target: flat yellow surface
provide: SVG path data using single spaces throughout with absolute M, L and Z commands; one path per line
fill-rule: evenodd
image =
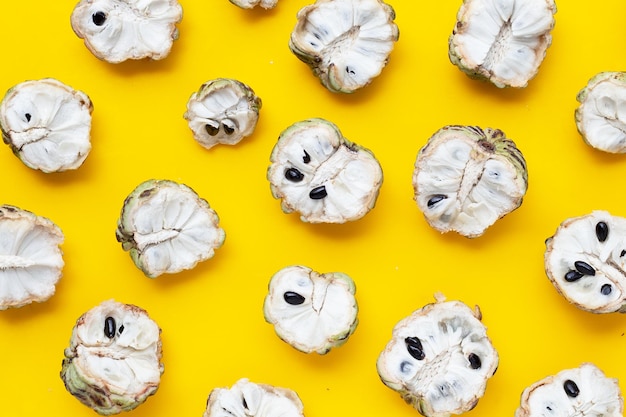
M 76 0 L 1 2 L 2 73 L 0 87 L 3 91 L 24 80 L 53 77 L 87 93 L 94 103 L 91 155 L 77 171 L 48 175 L 28 168 L 5 147 L 0 154 L 0 203 L 15 205 L 51 219 L 65 232 L 63 276 L 53 297 L 44 303 L 0 312 L 1 416 L 95 416 L 66 391 L 58 373 L 75 319 L 102 301 L 111 298 L 143 307 L 162 328 L 165 370 L 158 393 L 129 414 L 139 417 L 202 416 L 207 396 L 214 387 L 230 386 L 242 377 L 295 390 L 303 401 L 306 416 L 417 416 L 417 412 L 378 379 L 375 364 L 397 321 L 433 300 L 435 291 L 481 308 L 488 333 L 500 355 L 500 367 L 471 416 L 505 416 L 514 414 L 522 389 L 541 378 L 589 360 L 611 377 L 626 378 L 626 318 L 619 314 L 595 315 L 576 309 L 556 292 L 543 271 L 544 242 L 564 219 L 599 209 L 626 216 L 624 185 L 626 157 L 599 152 L 583 143 L 574 123 L 577 93 L 596 72 L 625 70 L 626 4 L 622 0 L 559 1 L 553 40 L 537 77 L 524 90 L 502 89 L 469 78 L 448 61 L 447 44 L 461 1 L 393 1 L 401 34 L 385 70 L 371 85 L 352 95 L 330 94 L 286 46 L 298 12 L 309 0 L 281 0 L 275 10 L 242 10 L 225 0 L 182 0 L 184 15 L 172 52 L 165 60 L 109 64 L 95 58 L 73 32 L 68 21 Z M 412 173 L 417 151 L 436 130 L 448 124 L 466 124 L 502 129 L 518 146 L 528 162 L 529 188 L 522 206 L 472 241 L 455 234 L 440 234 L 428 226 L 413 200 Z M 280 132 L 295 121 L 319 116 L 335 122 L 347 138 L 371 149 L 382 164 L 385 178 L 376 207 L 364 219 L 344 225 L 310 225 L 282 212 L 265 176 L 271 151 Z M 139 271 L 115 238 L 116 223 L 125 197 L 136 185 L 149 178 L 169 179 L 188 184 L 218 212 L 227 239 L 214 258 L 189 271 L 150 280 Z M 270 278 L 280 267 L 300 263 L 320 272 L 343 271 L 355 279 L 360 310 L 357 330 L 345 345 L 323 356 L 302 354 L 280 340 L 263 318 L 262 305 Z M 207 151 L 195 142 L 183 116 L 189 96 L 204 82 L 217 77 L 233 77 L 250 85 L 264 102 L 255 134 L 235 146 L 221 145 Z

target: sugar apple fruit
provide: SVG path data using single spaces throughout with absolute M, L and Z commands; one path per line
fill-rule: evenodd
M 513 141 L 507 138 L 501 130 L 488 128 L 484 129 L 472 126 L 459 126 L 451 125 L 438 130 L 418 152 L 413 175 L 413 183 L 416 202 L 430 226 L 443 233 L 453 231 L 469 238 L 479 237 L 496 221 L 519 207 L 527 190 L 528 176 L 525 159 Z
M 90 140 L 93 105 L 88 95 L 52 78 L 46 78 L 38 80 L 31 80 L 20 83 L 9 89 L 0 104 L 0 125 L 4 142 L 9 145 L 14 154 L 28 167 L 47 173 L 78 169 L 83 163 L 92 149 Z
M 464 0 L 457 14 L 457 21 L 449 40 L 449 60 L 470 77 L 488 80 L 496 86 L 521 88 L 527 86 L 529 80 L 536 75 L 541 64 L 552 41 L 551 32 L 555 24 L 554 15 L 557 9 L 554 0 L 528 0 L 524 1 L 510 0 Z
M 177 25 L 182 19 L 183 12 L 182 7 L 177 0 L 81 0 L 75 7 L 71 15 L 71 26 L 76 35 L 83 40 L 85 45 L 92 54 L 102 60 L 116 64 L 131 59 L 135 60 L 147 58 L 155 60 L 163 59 L 169 55 L 174 41 L 178 39 L 179 33 Z
M 617 379 L 609 378 L 596 366 L 591 363 L 584 363 L 577 368 L 563 370 L 555 375 L 546 377 L 526 388 L 521 395 L 520 405 L 515 413 L 515 417 L 568 416 L 574 416 L 623 417 L 623 399 Z
M 69 346 L 65 350 L 60 374 L 67 390 L 81 402 L 101 415 L 110 415 L 134 409 L 157 391 L 164 366 L 161 362 L 162 354 L 161 329 L 149 316 L 147 312 L 138 306 L 107 300 L 80 316 L 72 331 Z
M 588 214 L 566 219 L 558 227 L 553 235 L 547 239 L 544 260 L 546 274 L 559 293 L 575 306 L 580 309 L 594 313 L 626 312 L 626 218 L 612 215 L 605 211 L 597 210 Z
M 63 254 L 60 246 L 64 241 L 64 236 L 60 228 L 49 219 L 11 205 L 0 205 L 0 310 L 21 307 L 34 302 L 42 302 L 48 300 L 55 292 L 56 285 L 61 277 L 64 265 Z
M 291 34 L 289 48 L 302 62 L 306 63 L 330 92 L 351 93 L 368 85 L 381 73 L 387 62 L 399 35 L 398 26 L 394 23 L 395 12 L 392 7 L 381 0 L 318 0 L 313 4 L 304 7 L 297 13 L 297 23 Z
M 425 417 L 445 417 L 455 414 L 461 414 L 474 408 L 485 393 L 487 383 L 496 371 L 499 361 L 498 354 L 486 333 L 486 328 L 481 322 L 482 316 L 477 306 L 473 309 L 459 301 L 447 301 L 438 293 L 435 303 L 428 304 L 400 321 L 393 329 L 392 338 L 380 355 L 377 361 L 377 370 L 383 383 L 393 390 L 399 392 L 403 399 Z
M 281 206 L 284 213 L 299 212 L 301 221 L 313 223 L 343 223 L 360 219 L 374 207 L 383 179 L 382 168 L 371 151 L 344 138 L 337 126 L 331 122 L 318 118 L 314 118 L 294 123 L 281 133 L 270 157 L 271 163 L 267 175 L 274 198 L 281 199 Z
M 326 354 L 333 348 L 343 345 L 355 330 L 358 323 L 358 307 L 355 297 L 356 287 L 354 282 L 347 274 L 339 272 L 320 274 L 305 266 L 296 265 L 281 269 L 270 280 L 268 293 L 264 302 L 264 315 L 267 322 L 273 325 L 276 333 L 281 339 L 301 352 L 310 353 Z
M 194 137 L 199 144 L 208 149 L 219 143 L 234 145 L 254 132 L 262 104 L 261 100 L 248 85 L 233 79 L 219 78 L 204 83 L 197 92 L 193 93 L 187 104 L 187 110 L 184 115 L 192 132 Z
M 577 101 L 581 104 L 575 111 L 575 119 L 578 131 L 586 143 L 596 149 L 611 153 L 626 153 L 626 72 L 602 72 L 591 78 L 588 83 L 577 95 Z
M 296 392 L 288 388 L 276 387 L 271 385 L 251 382 L 246 378 L 241 378 L 230 388 L 214 388 L 209 395 L 206 408 L 203 417 L 303 417 L 303 405 Z
M 123 249 L 129 252 L 134 264 L 152 279 L 164 273 L 172 274 L 195 267 L 197 263 L 212 258 L 216 249 L 222 246 L 225 239 L 225 232 L 219 225 L 219 217 L 206 200 L 199 197 L 195 191 L 186 185 L 168 180 L 159 180 L 151 179 L 139 184 L 125 200 L 118 221 L 116 236 Z
M 233 4 L 241 8 L 246 9 L 251 9 L 257 6 L 263 7 L 261 8 L 265 9 L 270 9 L 274 8 L 277 4 L 279 0 L 228 0 Z

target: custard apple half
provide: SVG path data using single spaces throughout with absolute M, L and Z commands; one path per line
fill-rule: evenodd
M 453 231 L 469 238 L 481 236 L 491 225 L 520 206 L 528 186 L 528 174 L 525 159 L 513 141 L 507 138 L 501 130 L 488 128 L 484 130 L 473 126 L 453 126 L 445 127 L 436 132 L 418 152 L 413 175 L 413 183 L 416 202 L 430 226 L 443 233 Z
M 541 64 L 552 41 L 551 33 L 555 23 L 556 3 L 552 0 L 464 0 L 457 14 L 457 21 L 449 40 L 449 55 L 450 61 L 471 77 L 487 80 L 499 87 L 526 87 L 528 81 L 536 75 Z
M 270 157 L 271 163 L 267 175 L 273 196 L 277 199 L 281 199 L 281 206 L 284 213 L 299 212 L 301 221 L 313 223 L 343 223 L 360 219 L 374 207 L 383 181 L 383 174 L 381 166 L 371 151 L 344 138 L 338 127 L 331 122 L 317 117 L 295 123 L 281 133 Z
M 147 58 L 155 60 L 163 59 L 169 55 L 174 42 L 179 36 L 177 25 L 182 19 L 183 12 L 182 7 L 177 0 L 81 0 L 75 7 L 71 15 L 71 26 L 76 35 L 83 40 L 85 45 L 94 56 L 110 63 L 118 63 L 131 59 L 135 60 Z
M 555 375 L 546 377 L 526 388 L 521 395 L 520 404 L 515 413 L 515 417 L 544 417 L 552 416 L 575 417 L 581 416 L 614 417 L 623 417 L 623 399 L 617 379 L 609 378 L 595 365 L 591 363 L 583 363 L 577 368 L 563 370 Z
M 605 211 L 597 210 L 588 214 L 566 219 L 557 228 L 555 234 L 547 239 L 544 260 L 546 274 L 559 293 L 575 306 L 580 309 L 594 313 L 626 312 L 626 218 L 612 215 Z
M 161 330 L 144 309 L 134 305 L 107 300 L 80 316 L 72 331 L 69 347 L 65 349 L 62 365 L 61 376 L 67 390 L 81 402 L 101 415 L 110 415 L 134 409 L 157 391 L 164 368 L 161 362 L 162 354 Z
M 297 13 L 297 23 L 290 37 L 289 48 L 300 60 L 306 63 L 329 91 L 344 93 L 352 93 L 368 85 L 380 74 L 387 63 L 395 43 L 399 37 L 399 30 L 394 22 L 395 12 L 392 7 L 381 0 L 318 0 L 313 4 L 304 7 Z
M 402 320 L 394 327 L 391 340 L 378 357 L 377 370 L 382 382 L 387 386 L 400 394 L 405 401 L 426 417 L 445 417 L 455 414 L 461 414 L 474 408 L 485 392 L 488 381 L 496 371 L 499 361 L 498 354 L 486 333 L 486 328 L 481 322 L 482 317 L 478 306 L 472 309 L 460 301 L 446 301 L 441 295 L 437 295 L 437 301 L 421 308 Z
M 4 142 L 9 145 L 14 154 L 28 167 L 47 173 L 77 169 L 83 164 L 91 149 L 91 128 L 93 105 L 90 99 L 86 94 L 52 78 L 26 81 L 14 86 L 8 90 L 0 104 L 0 125 Z
M 346 273 L 336 272 L 320 274 L 307 267 L 297 265 L 283 268 L 272 277 L 269 284 L 269 291 L 264 302 L 264 315 L 267 322 L 274 325 L 275 332 L 281 339 L 300 351 L 307 353 L 315 352 L 319 354 L 325 354 L 333 348 L 343 345 L 355 330 L 358 323 L 358 307 L 355 297 L 356 287 L 354 282 Z
M 303 405 L 297 393 L 291 389 L 273 386 L 268 384 L 255 383 L 251 382 L 246 378 L 242 378 L 229 388 L 214 388 L 209 395 L 206 408 L 203 417 L 303 417 Z
M 201 145 L 208 149 L 219 143 L 234 145 L 254 132 L 258 119 L 262 101 L 249 86 L 237 80 L 224 78 L 219 78 L 204 83 L 197 92 L 193 93 L 187 104 L 187 110 L 184 115 L 196 141 Z
M 55 292 L 56 285 L 61 277 L 64 265 L 63 254 L 60 246 L 64 241 L 64 236 L 60 228 L 49 219 L 11 205 L 1 205 L 0 210 L 0 310 L 21 307 L 34 302 L 42 302 L 48 300 Z
M 626 72 L 602 72 L 591 78 L 583 89 L 579 91 L 576 98 L 580 105 L 575 111 L 575 119 L 578 131 L 586 143 L 596 149 L 611 153 L 626 153 Z
M 116 236 L 123 249 L 129 252 L 134 263 L 147 277 L 154 278 L 166 273 L 171 274 L 191 269 L 199 262 L 212 258 L 216 249 L 222 246 L 225 239 L 225 232 L 219 225 L 219 217 L 206 200 L 198 196 L 196 192 L 186 185 L 169 180 L 159 180 L 151 179 L 139 184 L 125 200 L 118 221 Z

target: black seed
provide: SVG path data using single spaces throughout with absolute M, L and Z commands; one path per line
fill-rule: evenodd
M 604 284 L 601 288 L 601 293 L 606 296 L 610 295 L 612 291 L 612 286 L 609 284 Z
M 468 357 L 469 362 L 472 369 L 477 369 L 481 368 L 482 362 L 481 364 L 481 360 L 479 356 L 473 353 L 471 353 Z
M 304 176 L 298 169 L 294 168 L 290 168 L 286 170 L 284 175 L 287 180 L 294 182 L 299 182 L 303 180 Z
M 578 280 L 583 277 L 583 274 L 576 270 L 569 270 L 565 275 L 565 277 L 564 277 L 567 282 L 574 282 Z
M 622 256 L 626 255 L 626 250 L 622 250 L 620 254 L 620 257 L 624 257 Z
M 30 113 L 26 113 L 25 116 L 25 117 L 28 123 L 29 121 L 30 123 L 31 117 L 32 117 Z
M 447 196 L 442 194 L 437 194 L 430 198 L 427 203 L 427 207 L 430 208 L 434 206 L 436 204 L 445 199 L 447 199 Z
M 578 396 L 580 392 L 578 387 L 576 383 L 574 381 L 570 380 L 566 380 L 563 385 L 564 390 L 567 395 L 568 396 L 574 398 Z
M 405 337 L 405 342 L 407 349 L 408 353 L 414 358 L 418 360 L 424 360 L 425 356 L 423 349 L 422 344 L 419 338 L 415 337 Z
M 115 336 L 116 330 L 116 325 L 115 320 L 114 318 L 109 316 L 110 317 L 106 317 L 105 322 L 104 329 L 104 333 L 108 338 L 112 338 Z
M 326 197 L 327 196 L 327 192 L 325 186 L 319 186 L 310 191 L 309 196 L 311 199 L 316 200 L 322 199 Z
M 310 156 L 306 150 L 304 150 L 303 162 L 306 164 L 307 164 L 311 161 L 311 157 Z
M 402 373 L 406 373 L 407 372 L 411 369 L 411 365 L 410 362 L 406 361 L 402 361 L 400 365 L 400 370 Z
M 249 409 L 247 402 L 245 398 L 242 398 L 242 403 L 243 407 L 247 410 Z
M 596 235 L 597 237 L 600 242 L 604 242 L 607 239 L 609 231 L 608 225 L 604 222 L 601 221 L 596 224 L 596 229 L 595 227 Z
M 124 330 L 124 325 L 121 325 L 118 330 L 119 334 L 121 334 Z
M 106 14 L 102 11 L 98 11 L 92 15 L 92 19 L 93 23 L 97 26 L 102 26 L 105 22 L 107 18 Z
M 356 71 L 350 67 L 347 66 L 346 69 L 346 73 L 350 74 L 351 75 L 355 75 L 356 73 Z
M 594 276 L 596 272 L 594 268 L 592 267 L 587 263 L 583 261 L 575 261 L 574 265 L 577 271 L 584 275 L 589 275 Z
M 288 291 L 283 294 L 284 301 L 285 300 L 288 304 L 293 305 L 299 305 L 304 303 L 305 299 L 303 296 L 295 292 L 289 291 Z
M 235 128 L 227 125 L 225 124 L 223 124 L 223 127 L 226 134 L 229 135 L 233 134 L 235 130 Z
M 214 136 L 218 134 L 219 132 L 219 127 L 214 126 L 210 124 L 206 124 L 205 127 L 205 129 L 210 136 Z

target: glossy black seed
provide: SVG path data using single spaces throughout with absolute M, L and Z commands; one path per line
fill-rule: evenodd
M 574 398 L 578 396 L 580 392 L 578 387 L 576 383 L 574 381 L 570 380 L 566 380 L 563 385 L 564 390 L 567 395 L 568 396 Z
M 622 250 L 620 254 L 620 257 L 624 257 L 622 256 L 626 255 L 626 250 Z
M 564 277 L 567 282 L 574 282 L 578 280 L 583 277 L 583 274 L 576 270 L 571 270 L 567 272 Z
M 307 164 L 311 161 L 311 157 L 310 156 L 306 150 L 304 150 L 303 162 L 306 164 Z
M 104 332 L 105 336 L 109 338 L 113 338 L 115 336 L 116 330 L 116 325 L 115 320 L 114 318 L 109 316 L 110 317 L 106 317 L 104 327 Z
M 93 23 L 97 26 L 102 26 L 105 22 L 107 18 L 106 14 L 102 11 L 98 11 L 92 15 L 92 19 Z
M 290 168 L 286 170 L 284 175 L 287 180 L 294 182 L 299 182 L 303 180 L 304 176 L 298 169 L 294 168 Z
M 473 353 L 471 353 L 468 357 L 469 362 L 472 369 L 477 369 L 481 368 L 482 364 L 481 360 L 479 356 Z
M 29 121 L 30 123 L 31 117 L 32 117 L 30 113 L 26 113 L 25 116 L 25 117 L 28 123 Z
M 244 398 L 246 397 L 242 398 L 242 404 L 245 409 L 247 410 L 249 409 L 246 399 Z
M 584 275 L 587 275 L 594 276 L 596 272 L 594 268 L 587 263 L 583 261 L 575 261 L 574 265 L 577 271 Z
M 227 125 L 225 124 L 223 124 L 223 127 L 226 134 L 229 135 L 233 134 L 235 130 L 235 128 Z
M 601 293 L 606 296 L 610 295 L 612 291 L 612 286 L 609 284 L 604 284 L 601 288 Z
M 447 198 L 447 196 L 442 194 L 437 194 L 430 198 L 427 203 L 427 207 L 430 208 L 432 207 L 443 200 Z
M 325 186 L 319 186 L 310 191 L 309 196 L 311 199 L 316 200 L 322 199 L 326 197 L 327 196 L 327 192 Z
M 295 292 L 289 291 L 288 291 L 283 294 L 284 301 L 285 300 L 288 304 L 293 305 L 299 305 L 304 303 L 305 299 L 303 296 Z
M 219 127 L 214 126 L 210 124 L 206 124 L 205 127 L 205 129 L 210 136 L 214 136 L 218 134 L 219 132 Z
M 422 344 L 419 338 L 415 337 L 406 337 L 405 340 L 406 347 L 409 354 L 414 358 L 418 360 L 423 360 L 425 357 L 425 353 L 424 353 Z
M 124 330 L 125 326 L 124 328 L 124 325 L 121 325 L 118 330 L 119 334 L 121 334 Z
M 609 231 L 608 225 L 604 222 L 601 221 L 596 224 L 595 232 L 596 230 L 596 235 L 599 241 L 603 242 L 607 239 Z

